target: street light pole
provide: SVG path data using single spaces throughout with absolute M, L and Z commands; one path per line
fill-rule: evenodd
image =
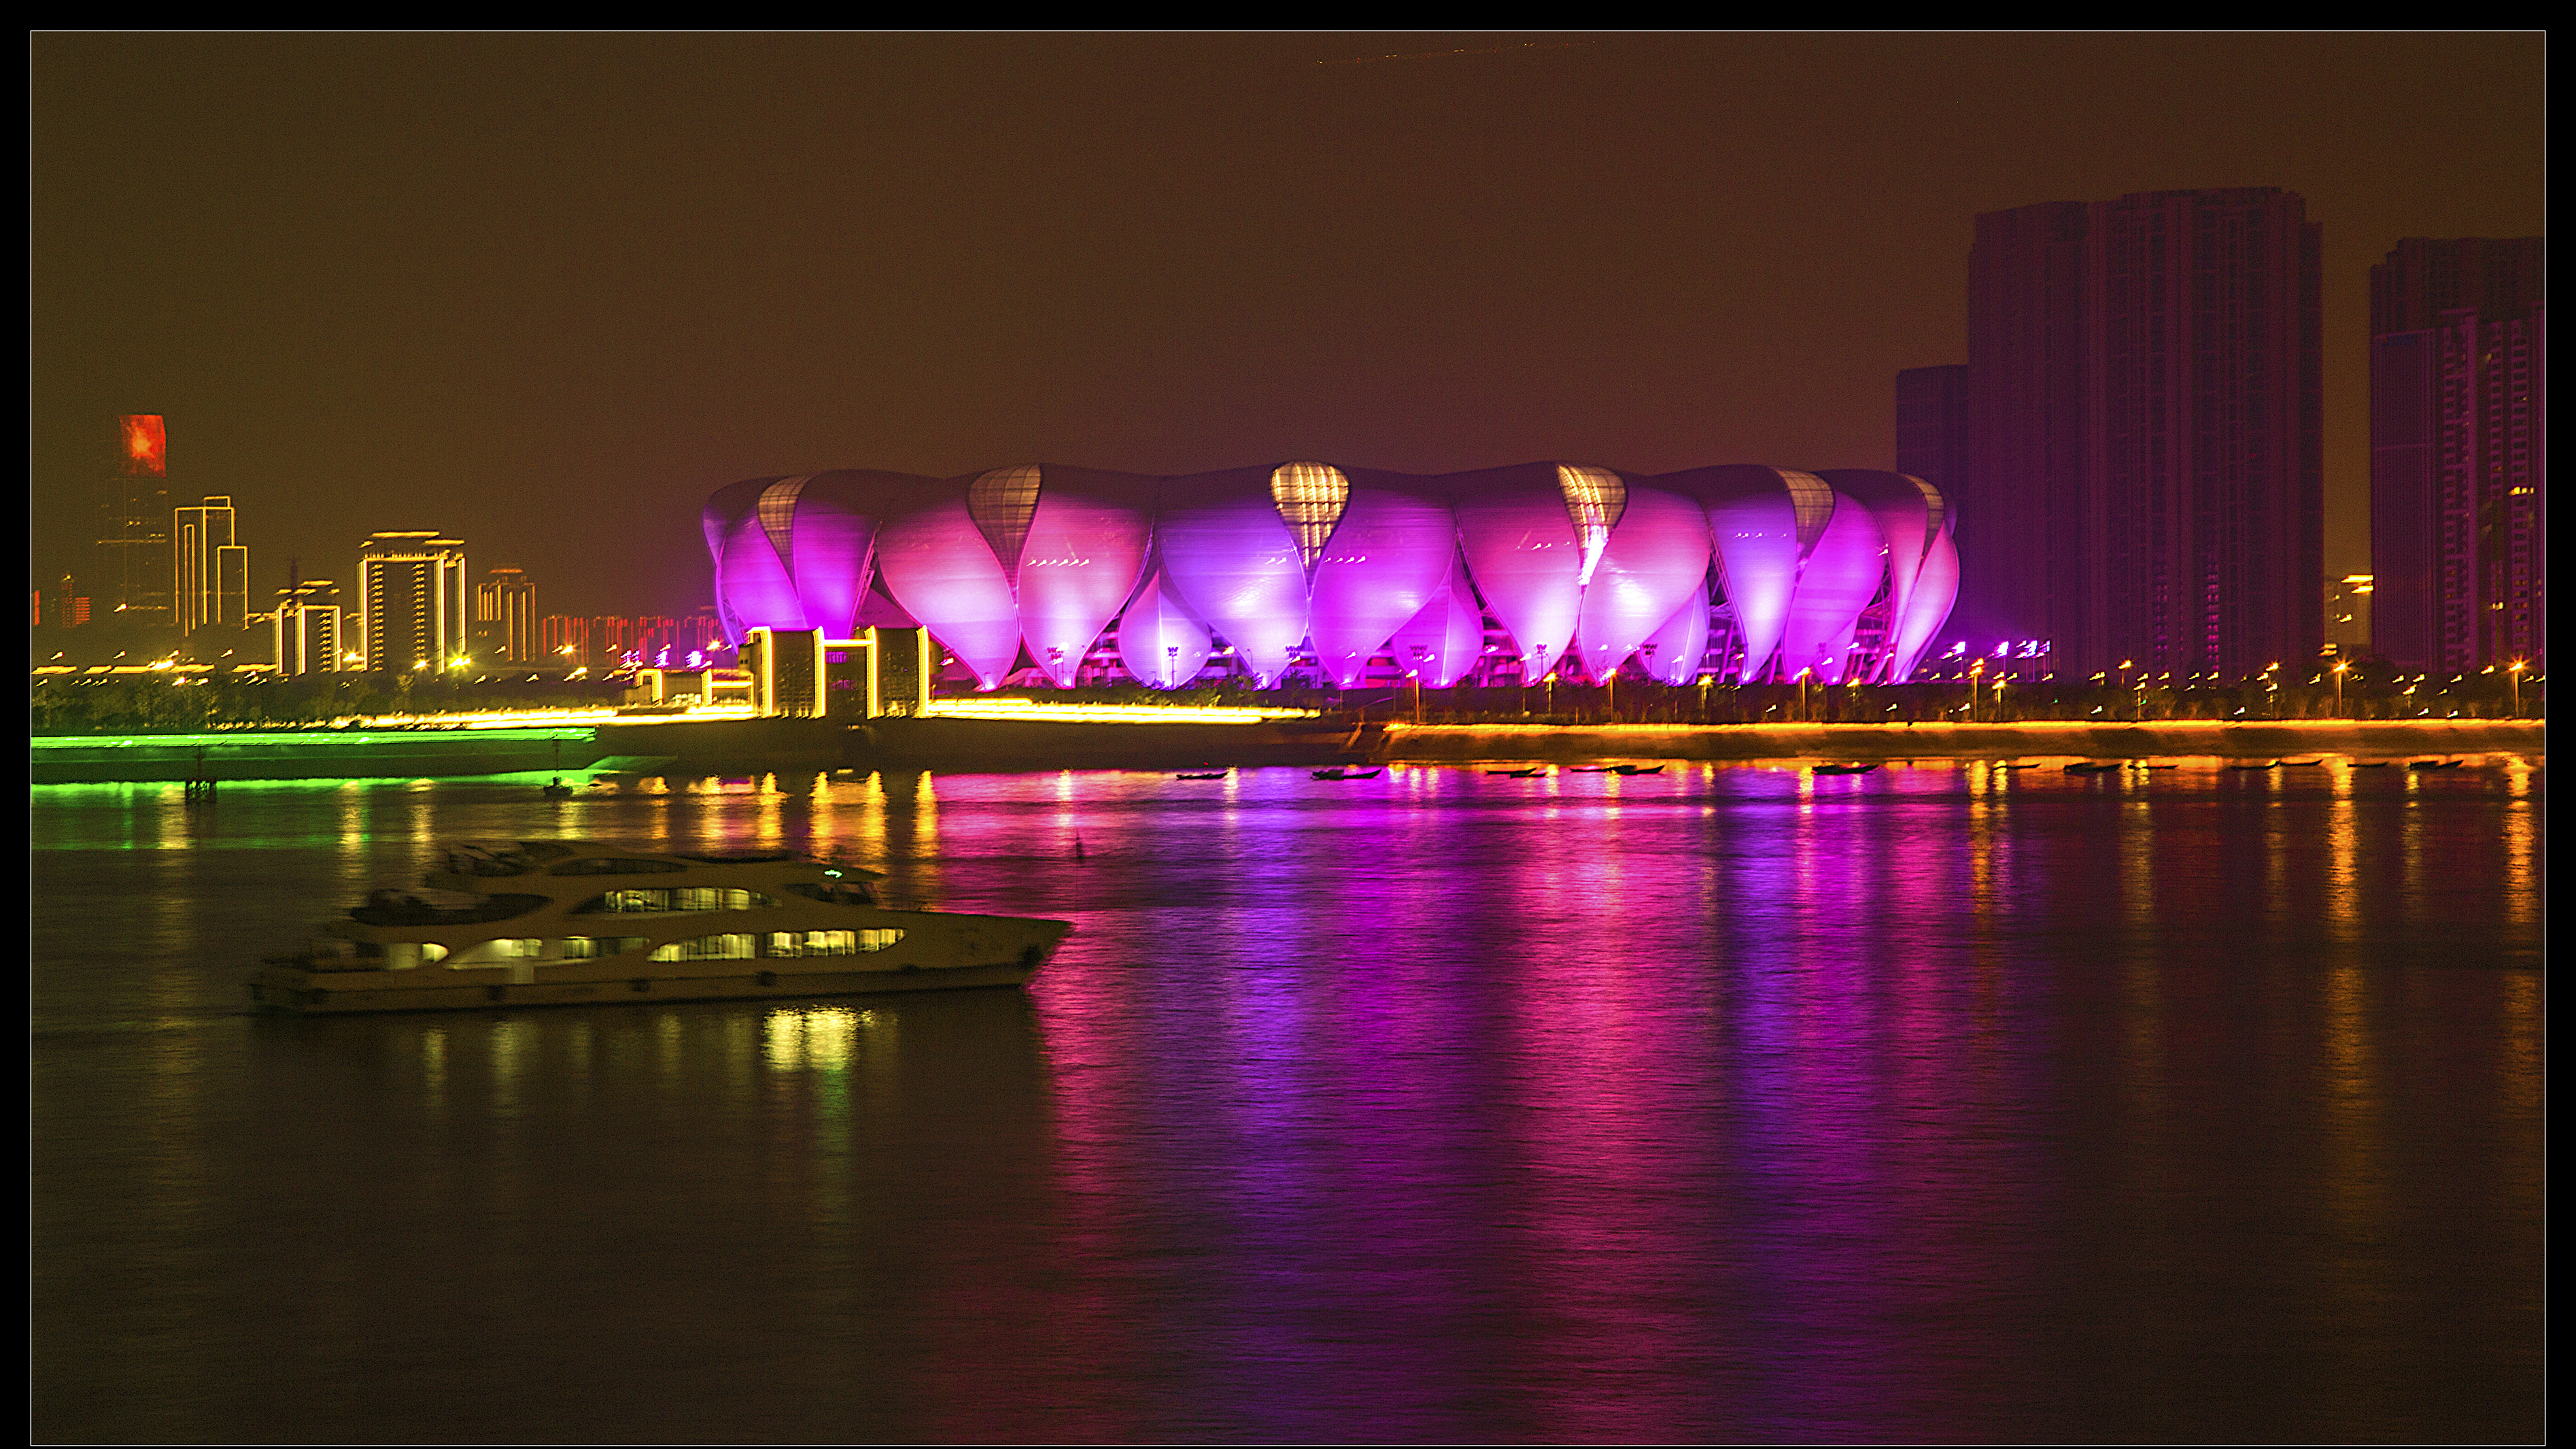
M 2338 718 L 2343 717 L 2342 693 L 2344 678 L 2349 668 L 2349 663 L 2339 660 L 2333 669 L 2335 694 L 2335 713 Z
M 2516 660 L 2511 663 L 2508 670 L 2509 682 L 2512 693 L 2511 717 L 2519 718 L 2519 677 L 2526 667 L 2525 661 Z

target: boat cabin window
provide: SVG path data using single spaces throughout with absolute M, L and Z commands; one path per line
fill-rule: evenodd
M 547 873 L 552 876 L 606 875 L 622 875 L 681 872 L 688 868 L 684 864 L 672 861 L 631 858 L 594 858 L 572 860 L 551 867 Z
M 542 938 L 504 938 L 490 940 L 471 947 L 455 955 L 451 964 L 459 968 L 504 960 L 532 959 L 542 956 L 545 943 Z
M 567 937 L 560 942 L 560 956 L 567 960 L 597 959 L 624 954 L 642 948 L 648 938 L 640 936 L 613 936 L 591 937 Z
M 905 933 L 898 929 L 717 934 L 669 943 L 655 949 L 650 959 L 658 961 L 749 958 L 755 956 L 774 958 L 801 958 L 858 955 L 887 949 L 901 940 Z
M 684 888 L 635 888 L 609 891 L 575 908 L 574 914 L 611 913 L 676 913 L 757 909 L 775 906 L 780 902 L 764 893 L 736 888 L 692 887 Z
M 756 936 L 749 933 L 713 935 L 669 943 L 655 949 L 649 959 L 656 961 L 749 958 L 755 956 Z
M 899 929 L 874 929 L 870 930 L 833 930 L 769 933 L 764 954 L 775 957 L 806 957 L 850 955 L 887 949 L 901 940 L 905 933 Z

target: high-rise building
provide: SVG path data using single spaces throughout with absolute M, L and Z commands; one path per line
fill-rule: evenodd
M 1947 499 L 1957 499 L 1957 489 L 1966 472 L 1969 431 L 1969 368 L 1965 363 L 1901 370 L 1896 379 L 1896 455 L 1894 471 L 1927 481 Z
M 2322 646 L 2321 233 L 2294 192 L 2253 188 L 2133 194 L 2107 203 L 2048 203 L 1978 216 L 1969 269 L 1969 455 L 1955 494 L 1962 517 L 1960 625 L 1976 640 L 2045 639 L 2060 672 L 2094 672 L 2132 660 L 2139 669 L 2243 677 L 2313 658 Z
M 505 567 L 490 570 L 485 581 L 475 586 L 474 627 L 484 658 L 517 663 L 529 663 L 538 657 L 535 604 L 536 587 L 519 568 Z
M 593 662 L 590 655 L 593 620 L 585 616 L 548 615 L 540 619 L 539 648 L 550 663 L 565 667 L 587 667 Z
M 174 510 L 170 536 L 174 546 L 176 619 L 183 635 L 208 626 L 243 628 L 248 618 L 248 549 L 237 540 L 237 517 L 229 496 L 206 496 L 201 504 Z
M 60 578 L 47 603 L 47 608 L 57 627 L 81 627 L 89 622 L 91 603 L 90 597 L 80 592 L 80 585 L 72 574 L 63 574 Z
M 637 647 L 632 619 L 621 616 L 598 616 L 592 621 L 591 645 L 598 668 L 613 669 L 625 662 L 626 653 Z
M 116 456 L 105 485 L 99 546 L 105 586 L 102 608 L 130 622 L 165 625 L 173 623 L 165 425 L 161 415 L 120 415 Z
M 350 650 L 344 635 L 340 588 L 333 580 L 291 580 L 288 586 L 278 591 L 278 603 L 273 618 L 276 672 L 283 677 L 353 668 L 356 664 L 344 657 Z
M 2538 664 L 2545 652 L 2545 239 L 2403 239 L 2371 273 L 2373 644 L 2400 668 L 2461 674 L 2520 660 Z
M 428 531 L 376 532 L 362 545 L 358 578 L 361 650 L 367 671 L 443 669 L 463 657 L 468 626 L 465 545 L 459 540 Z

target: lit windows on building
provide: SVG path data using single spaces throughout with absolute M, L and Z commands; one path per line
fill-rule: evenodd
M 417 671 L 446 669 L 465 657 L 468 624 L 467 567 L 464 543 L 433 531 L 377 532 L 363 544 L 359 565 L 359 648 L 365 670 Z
M 2371 272 L 2372 649 L 2403 669 L 2462 673 L 2544 658 L 2545 654 L 2545 238 L 2403 239 Z
M 102 528 L 98 539 L 103 576 L 99 607 L 103 613 L 124 616 L 129 621 L 166 624 L 173 621 L 173 566 L 167 484 L 167 438 L 161 415 L 121 415 L 118 420 L 117 442 L 102 501 Z
M 331 580 L 300 580 L 279 591 L 277 607 L 271 617 L 277 674 L 290 677 L 317 672 L 334 672 L 347 667 L 344 622 L 339 586 Z
M 2062 669 L 2096 673 L 2127 657 L 2167 669 L 2245 677 L 2275 659 L 2313 657 L 2322 643 L 2323 544 L 2321 230 L 2297 194 L 2268 187 L 2137 193 L 2104 203 L 2046 203 L 1978 215 L 1969 268 L 1968 446 L 1957 494 L 1964 519 L 1960 622 L 1970 637 L 2051 637 Z
M 229 496 L 206 496 L 201 504 L 174 510 L 171 531 L 175 566 L 174 591 L 178 625 L 184 635 L 209 626 L 240 628 L 248 618 L 248 550 L 237 541 L 237 516 Z
M 485 581 L 475 586 L 474 630 L 479 646 L 475 653 L 485 659 L 527 664 L 540 656 L 535 613 L 536 587 L 520 569 L 504 567 L 490 570 Z

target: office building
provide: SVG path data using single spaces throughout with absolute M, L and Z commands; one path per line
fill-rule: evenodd
M 2130 194 L 2115 201 L 2046 203 L 1977 217 L 1969 289 L 1969 446 L 1959 496 L 1962 590 L 1958 622 L 1973 638 L 2048 640 L 2059 673 L 2103 671 L 2127 659 L 2150 671 L 2240 678 L 2313 659 L 2322 647 L 2321 233 L 2294 192 L 2253 188 Z
M 331 580 L 291 580 L 289 586 L 279 590 L 277 606 L 272 616 L 275 668 L 278 676 L 285 677 L 355 668 L 359 661 L 347 658 L 353 641 L 346 640 L 339 585 Z
M 2545 648 L 2545 239 L 2403 239 L 2371 273 L 2373 643 L 2401 669 L 2454 674 L 2543 659 Z
M 485 581 L 475 586 L 474 629 L 479 646 L 474 651 L 479 662 L 531 663 L 538 658 L 535 604 L 536 588 L 521 569 L 507 567 L 490 570 Z
M 365 670 L 444 670 L 464 658 L 468 623 L 466 556 L 464 543 L 431 531 L 373 533 L 363 546 L 358 568 L 359 647 Z
M 590 651 L 592 620 L 584 616 L 546 615 L 539 620 L 539 648 L 549 663 L 562 667 L 587 667 L 591 664 Z
M 99 545 L 104 597 L 99 607 L 124 622 L 163 625 L 174 623 L 172 590 L 173 564 L 168 528 L 171 520 L 167 489 L 167 443 L 164 419 L 158 415 L 120 415 L 115 458 L 105 484 Z
M 237 517 L 229 496 L 206 496 L 201 504 L 174 510 L 170 532 L 175 562 L 174 592 L 178 626 L 184 636 L 206 627 L 245 627 L 248 617 L 248 549 L 237 541 Z

